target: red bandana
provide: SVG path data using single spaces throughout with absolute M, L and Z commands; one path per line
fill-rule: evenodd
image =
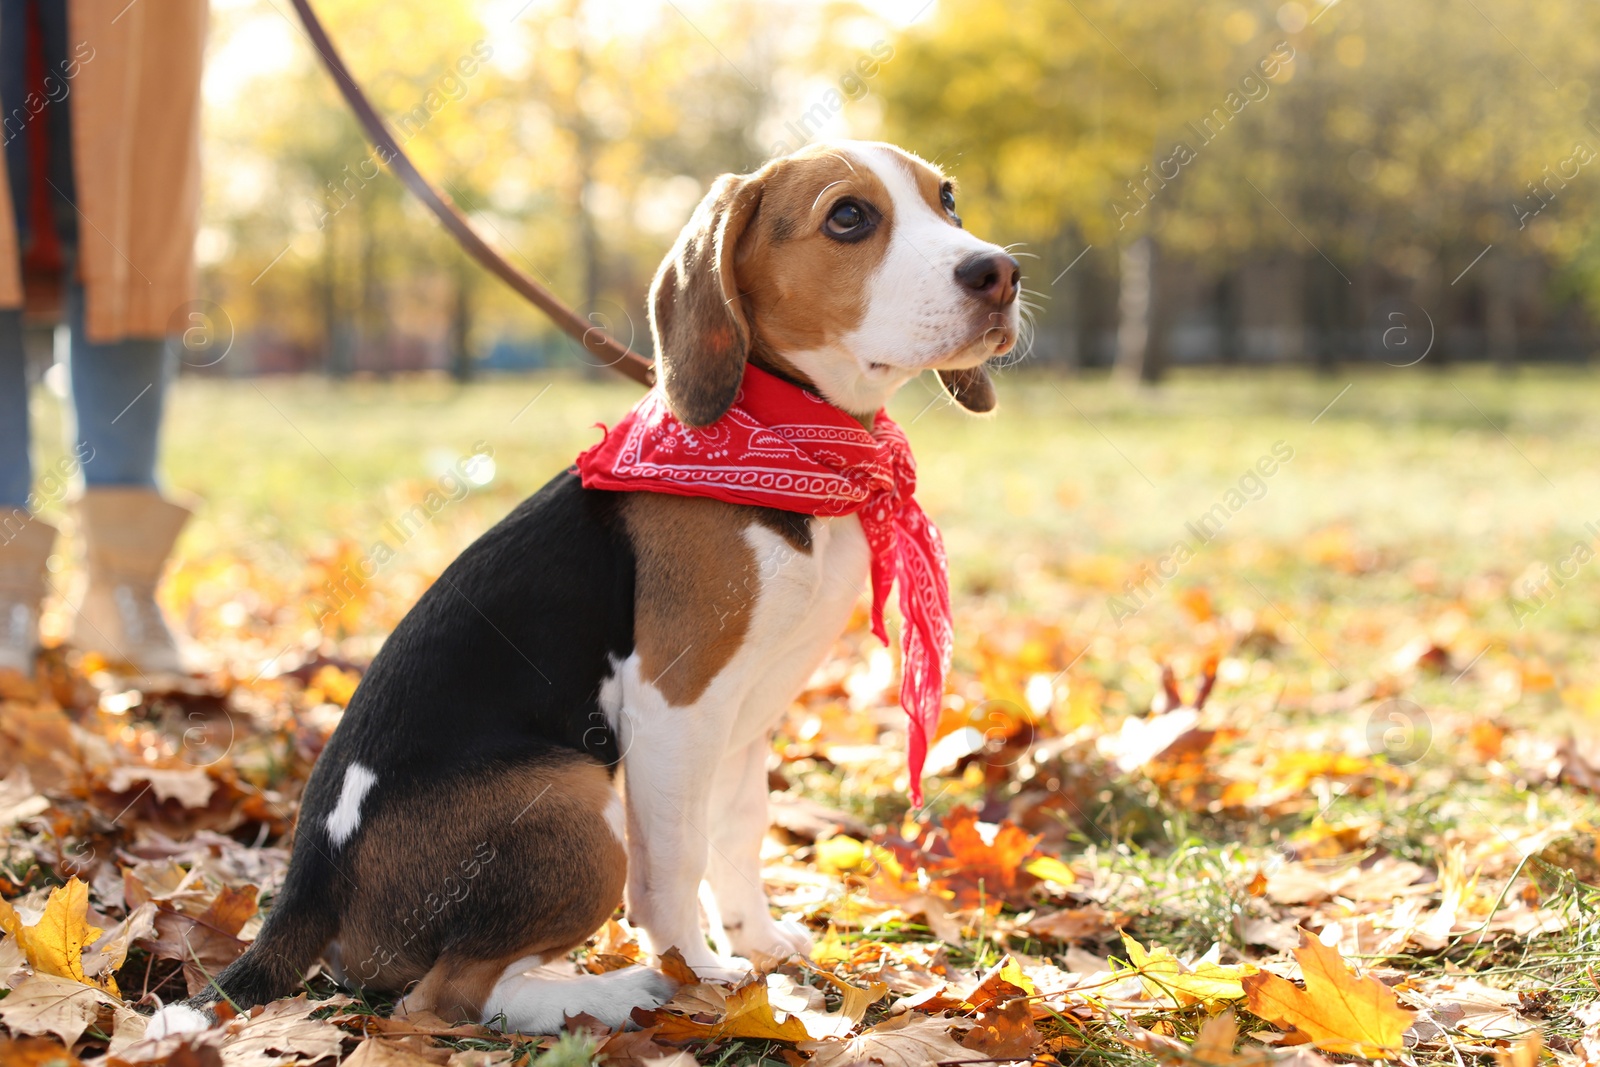
M 901 705 L 910 718 L 909 770 L 913 805 L 921 805 L 921 772 L 928 744 L 936 733 L 953 643 L 946 562 L 941 536 L 914 500 L 915 467 L 907 437 L 885 412 L 878 411 L 872 431 L 816 395 L 753 366 L 747 366 L 739 395 L 727 413 L 704 430 L 687 427 L 671 414 L 659 389 L 653 389 L 599 444 L 579 455 L 576 466 L 586 487 L 620 491 L 649 491 L 701 497 L 822 516 L 858 514 L 871 552 L 872 630 L 887 644 L 884 611 L 891 586 L 899 579 L 899 604 L 903 616 Z

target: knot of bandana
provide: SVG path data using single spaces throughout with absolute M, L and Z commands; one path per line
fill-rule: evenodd
M 910 718 L 908 764 L 913 805 L 922 803 L 921 773 L 927 749 L 937 729 L 953 642 L 946 558 L 940 534 L 915 501 L 915 465 L 907 437 L 885 412 L 878 411 L 871 431 L 817 395 L 750 365 L 734 404 L 719 420 L 700 430 L 686 426 L 671 414 L 659 389 L 653 389 L 598 444 L 579 455 L 576 466 L 585 487 L 619 491 L 648 491 L 701 497 L 822 516 L 858 515 L 871 553 L 872 630 L 887 644 L 884 610 L 895 582 L 903 621 L 900 705 Z

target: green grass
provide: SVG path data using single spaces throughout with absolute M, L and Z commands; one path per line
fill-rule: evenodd
M 1600 510 L 1600 381 L 1578 373 L 1536 372 L 1508 382 L 1484 373 L 1366 370 L 1327 380 L 1276 370 L 1249 377 L 1210 372 L 1180 374 L 1159 390 L 1133 394 L 1102 380 L 1054 378 L 1019 369 L 1002 378 L 1000 414 L 977 420 L 947 407 L 924 379 L 905 389 L 892 408 L 916 444 L 924 504 L 942 521 L 958 571 L 1011 587 L 1021 555 L 1158 552 L 1280 440 L 1295 454 L 1228 526 L 1227 539 L 1256 536 L 1284 542 L 1335 522 L 1351 523 L 1371 547 L 1409 557 L 1447 550 L 1443 565 L 1456 570 L 1530 562 L 1503 555 L 1510 543 L 1557 552 Z M 182 380 L 172 394 L 161 465 L 168 484 L 200 494 L 210 505 L 188 544 L 201 550 L 245 536 L 271 536 L 293 546 L 324 535 L 377 531 L 396 485 L 429 482 L 481 440 L 493 448 L 499 477 L 453 520 L 463 527 L 501 512 L 563 467 L 639 394 L 631 383 L 542 376 L 498 378 L 462 387 L 438 378 L 334 383 L 316 379 Z M 59 404 L 41 390 L 34 409 L 41 458 L 59 454 Z

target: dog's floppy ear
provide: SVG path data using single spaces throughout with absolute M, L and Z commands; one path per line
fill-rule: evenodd
M 750 326 L 745 316 L 734 271 L 735 249 L 760 204 L 763 182 L 759 177 L 729 174 L 717 180 L 697 208 L 655 276 L 650 293 L 650 322 L 655 346 L 658 378 L 672 413 L 689 426 L 705 427 L 723 415 L 738 394 L 750 346 Z
M 938 376 L 945 389 L 952 399 L 970 412 L 985 413 L 992 411 L 997 405 L 997 396 L 986 367 L 980 366 L 950 371 L 939 370 Z

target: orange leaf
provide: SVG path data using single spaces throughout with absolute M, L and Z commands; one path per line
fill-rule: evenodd
M 969 1031 L 961 1043 L 965 1047 L 995 1060 L 1025 1059 L 1042 1038 L 1034 1027 L 1028 1003 L 1023 1000 L 1014 1000 L 1003 1006 L 985 1013 L 978 1020 L 978 1025 Z
M 682 985 L 693 985 L 699 983 L 699 978 L 688 964 L 678 948 L 672 947 L 660 955 L 660 969 L 666 976 Z
M 1294 1030 L 1325 1051 L 1377 1058 L 1394 1058 L 1402 1049 L 1402 1035 L 1415 1019 L 1415 1013 L 1399 1007 L 1395 993 L 1372 976 L 1358 978 L 1336 951 L 1303 933 L 1301 946 L 1294 951 L 1305 977 L 1305 990 L 1266 971 L 1242 979 L 1248 1010 L 1276 1025 Z
M 1036 879 L 1022 868 L 1043 836 L 1031 835 L 1007 820 L 994 827 L 980 827 L 977 812 L 970 808 L 957 807 L 943 821 L 952 855 L 930 870 L 937 885 L 954 892 L 959 906 L 973 906 L 983 902 L 993 906 L 1005 898 L 1021 904 Z
M 221 889 L 199 921 L 231 936 L 236 936 L 244 925 L 257 911 L 257 888 L 251 884 L 241 889 L 226 887 Z

